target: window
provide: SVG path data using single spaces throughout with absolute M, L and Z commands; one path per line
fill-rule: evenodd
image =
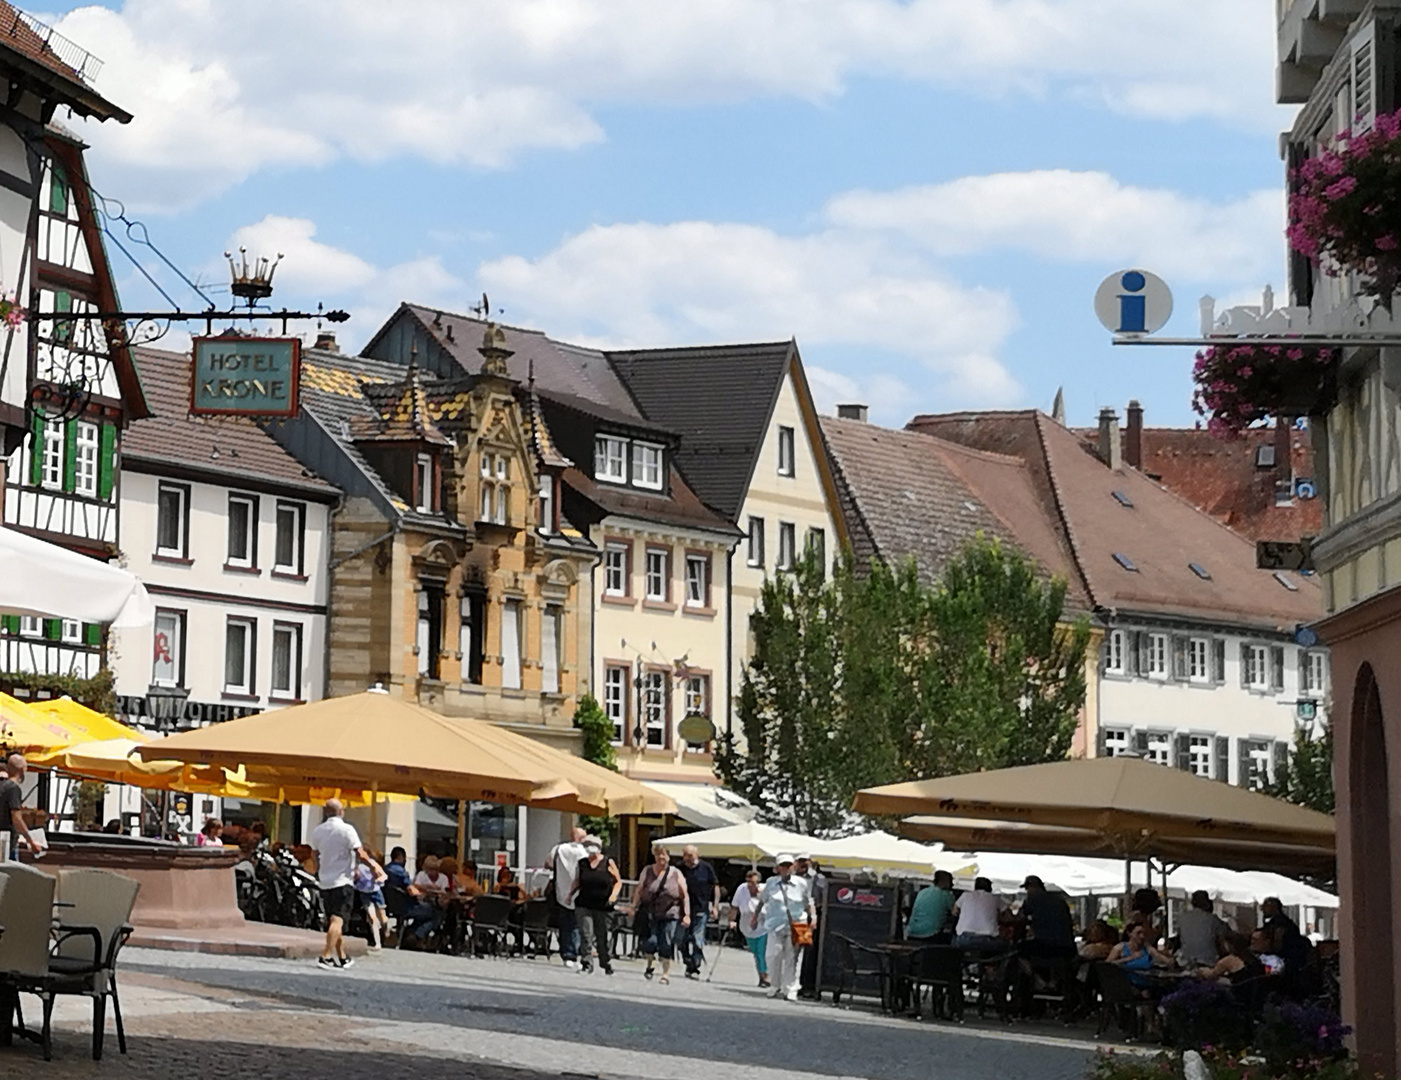
M 1129 750 L 1129 731 L 1125 729 L 1104 729 L 1102 733 L 1103 751 L 1103 756 L 1110 757 L 1122 755 Z
M 1247 740 L 1246 745 L 1246 753 L 1239 764 L 1241 768 L 1247 770 L 1247 782 L 1243 785 L 1253 790 L 1259 790 L 1270 782 L 1272 743 L 1267 740 Z
M 504 525 L 509 523 L 509 496 L 510 490 L 509 486 L 503 483 L 498 483 L 495 488 L 495 502 L 494 513 L 491 520 L 497 524 Z
M 180 611 L 157 610 L 154 621 L 152 684 L 168 688 L 182 686 L 184 679 L 184 637 L 185 613 Z
M 645 746 L 650 749 L 663 748 L 667 747 L 667 717 L 668 673 L 660 671 L 648 671 L 643 674 L 642 700 Z
M 1207 683 L 1211 681 L 1210 642 L 1204 638 L 1190 638 L 1187 645 L 1188 677 L 1191 682 L 1198 683 Z
M 686 606 L 696 608 L 708 608 L 710 604 L 710 559 L 706 555 L 688 553 L 686 557 Z
M 275 622 L 273 628 L 271 693 L 277 696 L 297 700 L 302 698 L 302 626 L 298 624 Z
M 1320 696 L 1326 693 L 1327 654 L 1321 651 L 1309 651 L 1302 654 L 1301 668 L 1303 688 L 1304 692 Z
M 1211 574 L 1205 567 L 1198 563 L 1193 562 L 1189 564 L 1189 568 L 1200 580 L 1212 580 Z
M 421 512 L 430 513 L 435 510 L 435 486 L 433 482 L 433 461 L 430 455 L 420 454 L 416 456 L 415 467 L 415 483 L 416 509 Z
M 43 630 L 43 621 L 40 617 L 32 616 L 21 616 L 20 623 L 20 635 L 34 637 L 42 636 Z
M 483 481 L 481 488 L 479 509 L 477 521 L 488 522 L 492 520 L 494 490 L 492 484 Z
M 256 532 L 258 513 L 258 500 L 253 496 L 230 494 L 228 500 L 227 520 L 228 528 L 226 564 L 230 566 L 251 568 L 256 566 Z
M 627 707 L 630 678 L 630 668 L 622 666 L 607 666 L 604 675 L 604 712 L 613 725 L 613 743 L 620 746 L 626 741 L 627 731 Z
M 796 534 L 795 524 L 788 522 L 780 522 L 779 529 L 779 541 L 776 567 L 781 570 L 787 570 L 792 568 L 795 560 Z
M 630 553 L 630 545 L 619 543 L 608 543 L 605 548 L 604 565 L 604 594 L 608 596 L 623 597 L 630 595 L 630 575 L 629 571 Z
M 795 474 L 795 458 L 794 428 L 787 426 L 780 426 L 778 430 L 778 475 L 792 478 Z
M 254 696 L 256 692 L 255 663 L 256 649 L 256 624 L 251 620 L 239 618 L 228 618 L 226 625 L 225 665 L 224 688 L 225 693 Z
M 460 624 L 459 629 L 459 647 L 462 663 L 462 678 L 465 683 L 481 685 L 485 635 L 484 614 L 484 599 L 480 593 L 472 592 L 461 597 L 459 605 Z
M 63 474 L 65 459 L 65 428 L 62 420 L 48 419 L 45 423 L 43 433 L 41 485 L 46 488 L 61 489 L 63 485 Z
M 540 530 L 545 533 L 553 532 L 555 527 L 555 478 L 549 474 L 542 474 L 539 479 L 539 511 L 538 522 Z
M 1256 468 L 1273 468 L 1276 462 L 1275 447 L 1271 444 L 1264 444 L 1256 447 Z
M 79 421 L 76 425 L 74 460 L 74 490 L 77 494 L 95 498 L 98 493 L 99 459 L 99 429 L 96 424 Z
M 1144 742 L 1142 755 L 1144 759 L 1165 766 L 1170 763 L 1172 755 L 1172 737 L 1169 733 L 1157 732 L 1148 732 Z
M 443 591 L 436 587 L 423 587 L 418 593 L 417 604 L 416 645 L 418 656 L 417 671 L 419 676 L 429 679 L 439 679 L 443 604 Z
M 303 571 L 304 526 L 305 508 L 303 504 L 278 500 L 276 511 L 276 526 L 274 572 L 301 575 Z
M 668 599 L 669 585 L 668 554 L 665 550 L 649 548 L 646 553 L 645 575 L 646 579 L 646 600 L 665 603 Z
M 763 567 L 765 563 L 765 523 L 762 517 L 750 517 L 748 528 L 747 559 L 748 565 L 752 567 Z
M 1124 508 L 1133 508 L 1134 504 L 1131 498 L 1125 492 L 1118 490 L 1111 492 L 1113 498 Z
M 683 716 L 698 715 L 709 716 L 709 676 L 692 673 L 686 677 L 684 683 L 684 705 Z M 708 748 L 706 743 L 688 743 L 685 749 L 695 752 L 703 752 Z
M 632 447 L 632 481 L 634 486 L 654 490 L 661 490 L 663 486 L 662 473 L 662 462 L 663 450 L 660 446 L 642 443 L 634 443 Z
M 1113 555 L 1114 560 L 1124 569 L 1131 572 L 1138 572 L 1137 566 L 1129 556 L 1123 553 L 1115 552 Z
M 1146 647 L 1145 672 L 1150 678 L 1161 679 L 1167 679 L 1169 672 L 1168 661 L 1168 637 L 1164 634 L 1153 633 L 1146 635 L 1145 641 Z
M 82 621 L 62 619 L 60 629 L 60 640 L 65 643 L 76 644 L 81 644 L 83 640 Z
M 595 440 L 595 480 L 619 483 L 627 483 L 627 443 L 625 439 L 600 435 Z
M 185 558 L 187 551 L 188 502 L 189 489 L 181 486 L 160 484 L 158 493 L 157 555 L 175 558 Z
M 1210 778 L 1211 772 L 1212 750 L 1212 737 L 1194 735 L 1189 738 L 1189 770 L 1195 775 L 1206 778 Z
M 825 575 L 826 566 L 825 543 L 825 530 L 818 527 L 813 527 L 808 530 L 806 542 L 806 551 Z
M 560 652 L 562 640 L 562 612 L 558 606 L 546 606 L 541 622 L 541 639 L 542 693 L 557 695 L 560 691 Z
M 502 607 L 501 640 L 502 688 L 519 690 L 521 686 L 521 604 L 520 600 L 507 600 Z
M 1245 646 L 1245 684 L 1249 689 L 1264 690 L 1269 689 L 1269 649 L 1263 646 Z
M 1125 660 L 1125 631 L 1116 629 L 1110 631 L 1106 637 L 1105 666 L 1106 674 L 1126 675 Z

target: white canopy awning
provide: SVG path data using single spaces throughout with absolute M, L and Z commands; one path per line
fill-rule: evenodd
M 154 619 L 154 607 L 144 586 L 135 574 L 9 528 L 0 527 L 0 566 L 5 567 L 0 579 L 0 613 L 67 619 L 123 627 L 148 626 Z
M 695 845 L 703 857 L 737 859 L 753 863 L 770 862 L 779 854 L 809 855 L 825 867 L 869 871 L 873 873 L 930 876 L 937 869 L 946 869 L 958 876 L 971 871 L 973 858 L 940 851 L 931 847 L 878 832 L 836 840 L 827 840 L 795 833 L 751 821 L 738 825 L 669 837 L 663 841 L 673 853 L 679 853 L 685 846 Z
M 713 829 L 746 823 L 754 818 L 756 809 L 742 797 L 726 789 L 709 784 L 653 781 L 643 781 L 645 786 L 671 798 L 677 804 L 677 816 L 689 823 L 704 829 Z

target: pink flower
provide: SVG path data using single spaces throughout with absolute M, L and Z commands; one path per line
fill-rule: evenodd
M 1385 251 L 1389 251 L 1396 250 L 1398 246 L 1398 241 L 1396 236 L 1392 234 L 1386 234 L 1376 239 L 1375 245 L 1378 250 Z
M 1355 177 L 1349 176 L 1343 176 L 1324 189 L 1324 197 L 1330 200 L 1336 200 L 1346 196 L 1356 189 L 1357 181 Z

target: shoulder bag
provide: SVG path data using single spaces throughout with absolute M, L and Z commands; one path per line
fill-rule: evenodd
M 813 925 L 809 922 L 798 923 L 793 921 L 786 897 L 786 883 L 780 880 L 780 889 L 785 915 L 789 924 L 790 938 L 792 945 L 796 948 L 803 948 L 813 945 Z

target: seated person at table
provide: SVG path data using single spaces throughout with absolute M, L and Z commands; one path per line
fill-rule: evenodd
M 1132 907 L 1126 926 L 1126 933 L 1129 926 L 1139 922 L 1146 924 L 1150 930 L 1161 930 L 1162 920 L 1162 900 L 1156 889 L 1149 887 L 1135 890 Z
M 439 858 L 439 870 L 448 880 L 447 892 L 449 896 L 456 895 L 459 890 L 459 883 L 460 871 L 458 861 L 453 856 Z
M 440 859 L 431 855 L 422 860 L 420 870 L 413 882 L 413 893 L 422 900 L 410 913 L 411 925 L 414 938 L 422 942 L 441 927 L 445 914 L 445 905 L 451 880 L 442 873 Z
M 1230 928 L 1215 914 L 1210 896 L 1203 890 L 1198 890 L 1191 895 L 1189 908 L 1183 912 L 1178 922 L 1180 945 L 1177 956 L 1179 963 L 1185 968 L 1213 966 L 1219 958 L 1217 942 Z
M 477 868 L 474 862 L 467 860 L 462 865 L 461 871 L 456 880 L 457 892 L 465 898 L 473 898 L 485 892 L 477 877 Z
M 1219 944 L 1222 950 L 1222 956 L 1215 966 L 1199 968 L 1196 974 L 1205 979 L 1225 979 L 1235 986 L 1249 979 L 1261 977 L 1266 973 L 1262 961 L 1251 952 L 1248 939 L 1241 933 L 1229 932 L 1220 939 Z
M 1311 959 L 1312 945 L 1301 932 L 1297 924 L 1284 911 L 1281 901 L 1275 896 L 1263 900 L 1261 907 L 1265 920 L 1261 928 L 1270 935 L 1272 947 L 1269 951 L 1282 958 L 1288 971 L 1302 972 Z
M 1107 960 L 1117 940 L 1117 935 L 1112 927 L 1103 919 L 1093 921 L 1086 931 L 1084 941 L 1078 949 L 1078 954 L 1082 960 L 1096 961 Z
M 524 903 L 528 898 L 526 891 L 516 880 L 512 870 L 503 866 L 498 870 L 495 889 L 495 894 L 507 896 L 516 904 Z
M 955 948 L 994 951 L 1006 950 L 1007 944 L 1000 934 L 1000 924 L 1006 909 L 1005 901 L 993 893 L 990 878 L 980 877 L 975 880 L 974 889 L 961 895 L 955 903 L 953 910 L 957 918 L 953 943 Z
M 406 864 L 407 857 L 405 849 L 401 846 L 396 846 L 391 851 L 390 862 L 385 865 L 386 880 L 385 884 L 392 888 L 396 888 L 408 891 L 412 888 L 412 879 L 407 869 Z
M 932 886 L 924 889 L 915 898 L 906 928 L 907 940 L 937 944 L 947 944 L 952 940 L 951 916 L 957 898 L 953 890 L 953 878 L 951 872 L 940 870 L 935 873 Z
M 1131 983 L 1141 989 L 1148 985 L 1147 972 L 1154 967 L 1171 967 L 1171 960 L 1150 944 L 1148 928 L 1141 922 L 1135 924 L 1129 929 L 1127 939 L 1114 946 L 1108 957 L 1108 961 L 1126 969 Z
M 1029 935 L 1020 950 L 1025 956 L 1053 958 L 1074 956 L 1076 950 L 1073 920 L 1067 903 L 1063 896 L 1047 890 L 1040 876 L 1029 875 L 1023 883 L 1026 896 L 1017 917 L 1027 925 Z
M 1269 975 L 1276 975 L 1282 973 L 1286 967 L 1284 959 L 1273 951 L 1273 945 L 1272 938 L 1269 932 L 1263 928 L 1257 928 L 1250 936 L 1250 950 L 1260 961 Z

